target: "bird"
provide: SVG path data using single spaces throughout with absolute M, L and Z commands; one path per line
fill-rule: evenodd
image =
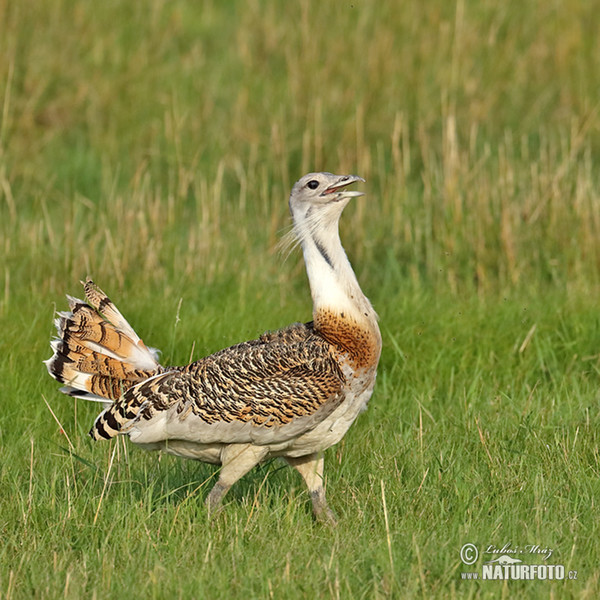
M 293 224 L 290 234 L 302 249 L 312 300 L 312 320 L 262 334 L 255 340 L 239 343 L 184 366 L 161 366 L 158 351 L 146 345 L 106 294 L 89 277 L 83 282 L 85 301 L 67 295 L 70 311 L 57 312 L 55 320 L 57 335 L 50 343 L 54 354 L 45 362 L 50 375 L 65 386 L 59 390 L 73 397 L 104 403 L 89 433 L 94 440 L 107 440 L 125 434 L 134 445 L 220 466 L 218 478 L 205 500 L 209 514 L 218 513 L 229 488 L 259 463 L 279 456 L 302 475 L 309 491 L 315 519 L 335 525 L 337 519 L 326 499 L 324 476 L 324 451 L 339 442 L 357 417 L 366 408 L 373 391 L 382 345 L 377 313 L 363 293 L 340 240 L 339 223 L 342 212 L 351 199 L 365 194 L 346 187 L 365 180 L 357 176 L 318 172 L 305 175 L 293 186 L 288 200 Z

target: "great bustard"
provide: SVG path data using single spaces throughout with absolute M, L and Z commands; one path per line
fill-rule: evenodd
M 281 456 L 301 473 L 309 489 L 316 518 L 335 521 L 326 501 L 323 479 L 323 451 L 340 441 L 372 394 L 381 348 L 381 338 L 375 311 L 361 290 L 339 239 L 338 223 L 344 206 L 361 192 L 347 191 L 345 186 L 363 180 L 355 175 L 340 176 L 327 173 L 309 173 L 293 186 L 289 201 L 296 236 L 302 248 L 313 301 L 313 322 L 293 325 L 221 351 L 183 367 L 161 367 L 156 352 L 145 345 L 108 297 L 90 279 L 84 283 L 86 302 L 68 296 L 70 312 L 59 313 L 55 322 L 59 336 L 50 343 L 55 354 L 45 362 L 51 375 L 66 386 L 60 390 L 71 396 L 104 402 L 107 406 L 97 418 L 89 434 L 96 440 L 127 434 L 132 442 L 148 449 L 164 450 L 175 455 L 221 465 L 219 478 L 207 497 L 208 511 L 215 511 L 231 486 L 264 458 Z

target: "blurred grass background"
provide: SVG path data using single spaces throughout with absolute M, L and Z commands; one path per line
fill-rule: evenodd
M 0 1 L 0 395 L 0 478 L 2 482 L 0 594 L 3 598 L 108 597 L 475 597 L 550 594 L 594 598 L 598 591 L 598 411 L 600 224 L 598 161 L 600 154 L 600 45 L 597 1 L 571 0 L 514 4 L 496 1 L 418 2 L 138 2 Z M 78 294 L 78 281 L 89 274 L 107 291 L 146 341 L 163 349 L 165 364 L 183 362 L 310 315 L 309 295 L 299 253 L 284 261 L 276 245 L 289 223 L 286 199 L 293 181 L 312 169 L 365 176 L 367 197 L 349 206 L 342 220 L 342 238 L 362 285 L 380 313 L 385 345 L 378 385 L 369 410 L 327 458 L 331 503 L 343 519 L 335 533 L 313 525 L 301 484 L 275 462 L 241 481 L 221 522 L 208 525 L 200 500 L 213 469 L 112 445 L 92 445 L 85 436 L 96 409 L 59 396 L 40 361 L 48 356 L 54 308 L 64 309 L 63 293 Z M 461 583 L 458 551 L 464 542 L 501 543 L 555 545 L 554 562 L 580 568 L 577 582 Z M 58 428 L 41 395 L 62 423 Z

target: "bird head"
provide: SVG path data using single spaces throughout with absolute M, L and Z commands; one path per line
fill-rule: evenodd
M 365 182 L 361 177 L 354 175 L 337 175 L 324 172 L 320 173 L 310 173 L 302 177 L 292 188 L 289 201 L 290 210 L 296 225 L 301 227 L 305 224 L 311 228 L 337 222 L 343 209 L 351 198 L 364 195 L 358 191 L 351 191 L 344 189 L 349 185 L 358 181 Z

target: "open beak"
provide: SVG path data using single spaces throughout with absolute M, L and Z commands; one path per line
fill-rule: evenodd
M 365 182 L 364 178 L 354 175 L 347 175 L 339 178 L 336 182 L 331 185 L 320 194 L 322 196 L 326 196 L 332 194 L 337 194 L 335 200 L 342 200 L 340 199 L 355 197 L 364 195 L 363 192 L 342 190 L 347 186 L 358 181 Z

